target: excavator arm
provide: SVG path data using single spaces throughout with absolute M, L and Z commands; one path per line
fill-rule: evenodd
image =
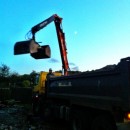
M 52 22 L 55 21 L 56 17 L 59 17 L 56 15 L 52 15 L 52 16 L 38 24 L 31 28 L 31 31 L 34 36 L 35 34 L 35 33 L 42 29 Z M 59 20 L 61 19 L 60 17 Z
M 42 29 L 52 22 L 54 21 L 56 29 L 58 40 L 60 51 L 62 63 L 62 66 L 64 71 L 64 75 L 68 75 L 68 71 L 69 67 L 67 56 L 67 51 L 65 39 L 65 35 L 61 27 L 62 20 L 63 19 L 58 16 L 58 15 L 55 14 L 53 15 L 47 19 L 31 28 L 32 38 L 32 39 L 28 41 L 18 42 L 15 44 L 14 51 L 14 53 L 15 55 L 20 54 L 30 53 L 32 57 L 36 59 L 49 58 L 50 56 L 50 50 L 49 46 L 41 46 L 37 43 L 35 41 L 35 34 Z M 27 47 L 24 46 L 26 45 Z M 26 49 L 27 48 L 29 49 Z M 43 54 L 44 53 L 46 54 Z

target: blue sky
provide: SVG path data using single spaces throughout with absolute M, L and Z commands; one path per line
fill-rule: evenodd
M 0 26 L 1 24 L 0 33 L 0 50 L 1 54 L 0 59 L 0 63 L 8 65 L 12 71 L 18 72 L 20 74 L 31 73 L 33 69 L 38 72 L 41 71 L 48 71 L 49 68 L 51 68 L 55 71 L 56 70 L 61 70 L 62 66 L 59 48 L 54 23 L 52 23 L 37 33 L 36 38 L 37 42 L 43 42 L 39 45 L 44 45 L 48 44 L 51 48 L 51 59 L 40 60 L 36 60 L 32 58 L 29 54 L 21 55 L 13 55 L 14 44 L 18 41 L 26 40 L 25 36 L 30 29 L 35 25 L 49 17 L 54 14 L 58 14 L 59 16 L 63 18 L 62 24 L 64 33 L 65 33 L 67 46 L 68 56 L 68 60 L 70 64 L 70 70 L 76 70 L 85 71 L 90 70 L 97 69 L 109 64 L 117 64 L 120 60 L 122 58 L 130 56 L 130 0 L 54 0 L 56 1 L 50 0 L 5 0 L 0 0 Z

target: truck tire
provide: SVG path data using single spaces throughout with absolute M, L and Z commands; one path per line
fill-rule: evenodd
M 83 124 L 81 123 L 83 123 L 81 119 L 79 118 L 74 118 L 72 121 L 72 130 L 83 130 L 82 126 L 83 128 Z
M 115 124 L 114 120 L 107 116 L 99 116 L 95 118 L 92 123 L 91 130 L 117 130 L 116 123 Z
M 72 128 L 71 126 L 72 130 L 90 130 L 90 121 L 86 118 L 80 117 L 82 118 L 76 118 L 72 120 L 72 126 L 71 124 Z
M 79 107 L 81 108 L 75 107 L 75 109 L 73 109 L 72 113 L 71 117 L 72 115 L 71 122 L 71 126 L 72 130 L 90 130 L 91 125 L 90 124 L 92 119 L 91 118 L 91 112 L 90 111 L 86 111 L 86 108 L 83 108 Z

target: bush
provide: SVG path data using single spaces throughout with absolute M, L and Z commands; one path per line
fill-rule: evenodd
M 30 81 L 28 80 L 24 80 L 22 83 L 23 87 L 30 87 Z

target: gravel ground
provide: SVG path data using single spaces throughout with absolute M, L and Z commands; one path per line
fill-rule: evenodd
M 16 105 L 10 106 L 4 105 L 6 106 L 2 105 L 4 106 L 0 107 L 0 130 L 21 130 L 19 129 L 24 130 L 24 129 L 26 130 L 26 127 L 28 127 L 27 125 L 26 118 L 26 114 L 27 114 L 23 106 Z
M 68 126 L 64 123 L 62 122 L 58 123 L 60 122 L 45 122 L 45 121 L 40 119 L 39 117 L 35 117 L 30 120 L 29 119 L 27 115 L 28 115 L 28 113 L 27 109 L 24 108 L 26 107 L 19 105 L 11 105 L 13 106 L 4 105 L 0 104 L 0 130 L 68 130 Z

